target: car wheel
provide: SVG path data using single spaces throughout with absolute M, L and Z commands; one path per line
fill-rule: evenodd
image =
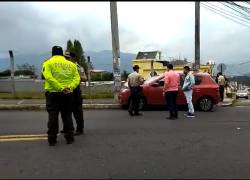
M 248 99 L 248 97 L 245 98 Z
M 199 101 L 198 106 L 199 104 L 199 109 L 205 112 L 211 111 L 213 107 L 213 102 L 211 98 L 209 97 L 202 97 Z

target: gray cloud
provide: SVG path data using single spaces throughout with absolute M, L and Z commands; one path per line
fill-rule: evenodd
M 67 20 L 53 12 L 45 13 L 36 9 L 31 3 L 23 2 L 0 2 L 0 21 L 1 25 L 0 46 L 0 53 L 9 49 L 13 49 L 19 52 L 30 53 L 41 53 L 50 51 L 51 47 L 56 44 L 65 46 L 67 39 L 79 39 L 82 43 L 85 50 L 97 51 L 102 50 L 108 50 L 112 48 L 109 14 L 104 14 L 101 20 L 94 16 L 83 14 L 77 17 L 73 18 Z M 201 56 L 203 63 L 211 59 L 231 62 L 241 60 L 248 60 L 250 56 L 249 45 L 250 34 L 248 29 L 244 28 L 239 28 L 234 31 L 230 29 L 226 30 L 221 23 L 217 26 L 213 26 L 217 23 L 212 22 L 207 18 L 202 18 L 201 29 Z M 194 53 L 194 21 L 191 16 L 189 20 L 184 22 L 185 30 L 184 28 L 183 33 L 169 39 L 162 43 L 142 37 L 139 33 L 135 33 L 133 27 L 123 25 L 119 23 L 120 39 L 120 43 L 121 51 L 128 51 L 134 53 L 145 50 L 154 50 L 158 49 L 163 51 L 169 57 L 176 57 L 181 53 L 182 57 L 184 56 L 193 61 Z M 169 23 L 169 28 L 173 28 Z
M 1 26 L 0 47 L 1 51 L 12 49 L 22 52 L 32 52 L 36 51 L 40 49 L 45 50 L 48 43 L 49 39 L 46 33 L 51 25 L 49 22 L 39 16 L 30 4 L 18 3 L 0 3 L 0 10 L 1 14 L 0 19 Z
M 64 47 L 68 39 L 79 39 L 88 50 L 95 49 L 93 50 L 111 49 L 111 35 L 110 29 L 97 22 L 91 20 L 89 16 L 83 16 L 77 19 L 72 19 L 69 21 L 63 21 L 53 12 L 48 15 L 41 14 L 33 7 L 31 3 L 14 3 L 0 3 L 0 10 L 1 14 L 0 19 L 1 27 L 0 46 L 1 52 L 6 51 L 10 49 L 14 49 L 16 51 L 26 53 L 35 53 L 39 52 L 50 51 L 51 46 L 58 44 Z

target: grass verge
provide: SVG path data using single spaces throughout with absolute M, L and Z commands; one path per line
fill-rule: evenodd
M 36 92 L 19 92 L 14 95 L 16 96 L 14 96 L 10 93 L 0 93 L 0 99 L 44 99 L 45 97 L 44 93 Z M 114 98 L 114 95 L 112 91 L 94 91 L 90 92 L 83 92 L 82 95 L 83 99 L 103 99 Z

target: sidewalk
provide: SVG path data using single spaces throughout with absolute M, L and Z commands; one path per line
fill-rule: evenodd
M 21 100 L 5 99 L 0 99 L 0 110 L 45 110 L 45 99 L 25 99 Z M 85 99 L 87 100 L 83 100 L 83 108 L 86 109 L 117 109 L 121 108 L 118 102 L 117 101 L 116 103 L 114 99 L 95 99 L 89 100 L 91 99 Z
M 219 103 L 218 106 L 222 107 L 231 106 L 232 106 L 233 102 L 233 99 L 229 98 L 224 98 L 224 101 Z
M 0 110 L 45 110 L 45 99 L 25 99 L 21 100 L 7 99 L 0 99 Z M 121 108 L 120 104 L 113 99 L 84 99 L 83 102 L 83 108 L 86 109 L 119 109 Z M 223 103 L 219 103 L 217 106 L 221 107 L 230 106 L 233 104 L 233 99 L 227 98 L 225 98 Z

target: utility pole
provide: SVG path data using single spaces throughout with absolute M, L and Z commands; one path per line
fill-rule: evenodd
M 113 57 L 113 66 L 114 84 L 114 96 L 115 100 L 118 100 L 118 94 L 121 88 L 121 82 L 120 63 L 120 56 L 119 37 L 118 21 L 117 12 L 117 2 L 113 1 L 111 1 L 110 4 L 111 22 L 112 43 Z
M 199 70 L 200 68 L 200 3 L 199 1 L 195 1 L 195 70 Z
M 16 94 L 15 89 L 14 74 L 14 60 L 13 51 L 11 50 L 9 50 L 10 59 L 10 63 L 11 75 L 11 80 L 12 94 L 14 98 Z
M 90 87 L 91 81 L 91 75 L 90 62 L 90 56 L 87 56 L 87 65 L 88 73 L 87 71 L 88 77 L 88 85 L 89 95 L 91 98 L 91 85 Z

